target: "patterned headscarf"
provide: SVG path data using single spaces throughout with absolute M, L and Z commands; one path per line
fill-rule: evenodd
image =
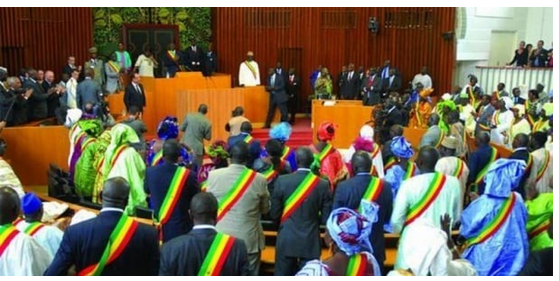
M 506 198 L 510 195 L 512 188 L 516 186 L 524 173 L 526 165 L 523 160 L 503 159 L 498 159 L 497 161 L 493 162 L 489 168 L 485 177 L 485 189 L 484 194 L 494 197 Z
M 283 122 L 273 127 L 269 132 L 269 134 L 270 138 L 278 140 L 283 143 L 284 143 L 289 139 L 292 132 L 292 129 L 288 122 Z
M 103 175 L 106 177 L 111 169 L 111 165 L 110 160 L 116 152 L 117 148 L 125 144 L 136 143 L 140 142 L 139 138 L 135 131 L 129 126 L 125 124 L 117 124 L 111 129 L 110 133 L 111 137 L 111 141 L 105 152 L 105 159 L 103 169 Z
M 394 138 L 390 146 L 390 148 L 393 154 L 397 157 L 401 158 L 410 159 L 414 154 L 414 152 L 411 145 L 404 137 L 400 136 Z
M 158 138 L 162 140 L 175 139 L 178 137 L 178 120 L 176 117 L 172 116 L 167 116 L 165 119 L 160 122 L 157 128 L 157 132 Z
M 369 238 L 372 230 L 372 226 L 378 219 L 378 206 L 376 203 L 366 200 L 362 200 L 361 204 L 363 211 L 362 215 L 348 208 L 339 208 L 332 211 L 327 221 L 327 229 L 330 236 L 336 244 L 338 248 L 344 252 L 347 256 L 351 256 L 362 251 L 366 251 L 372 254 L 373 252 Z
M 330 141 L 334 139 L 335 135 L 335 125 L 331 122 L 326 121 L 321 124 L 318 129 L 318 139 L 321 141 Z

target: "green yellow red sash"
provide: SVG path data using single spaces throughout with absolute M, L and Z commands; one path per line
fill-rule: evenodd
M 439 136 L 439 137 L 435 145 L 435 148 L 439 148 L 441 145 L 444 139 L 445 135 L 441 129 Z
M 440 173 L 435 173 L 433 178 L 428 188 L 422 198 L 416 203 L 412 205 L 406 217 L 405 225 L 409 225 L 424 213 L 431 205 L 440 193 L 446 181 L 446 176 Z
M 320 153 L 318 155 L 319 160 L 322 164 L 322 162 L 330 153 L 334 149 L 332 145 L 329 143 L 327 143 Z
M 206 192 L 208 185 L 207 181 L 208 180 L 204 181 L 200 184 L 200 188 L 201 192 Z
M 88 138 L 84 143 L 83 141 L 81 146 L 82 152 L 85 151 L 86 148 L 96 140 L 95 138 L 90 138 L 92 137 Z
M 473 87 L 474 86 L 469 86 L 468 88 L 468 92 L 470 104 L 472 104 L 472 106 L 475 102 L 475 96 L 472 89 Z
M 545 154 L 544 163 L 537 171 L 536 178 L 536 182 L 538 182 L 542 179 L 545 172 L 550 162 L 550 153 L 547 151 L 545 151 Z
M 14 238 L 19 234 L 19 232 L 14 226 L 10 224 L 11 225 L 6 225 L 0 226 L 0 257 L 1 257 L 3 253 L 9 245 Z
M 464 170 L 464 163 L 461 159 L 457 158 L 457 163 L 458 161 L 457 167 L 452 176 L 457 177 L 455 178 L 460 178 Z
M 78 274 L 80 276 L 99 276 L 103 271 L 106 265 L 108 265 L 120 256 L 130 241 L 138 226 L 138 222 L 123 214 L 119 220 L 115 228 L 110 235 L 108 243 L 98 263 L 89 266 L 81 270 Z
M 248 189 L 255 177 L 257 173 L 250 169 L 246 168 L 245 169 L 237 180 L 233 185 L 229 192 L 220 200 L 219 204 L 217 220 L 219 222 L 234 205 L 239 201 L 242 196 Z
M 246 143 L 250 145 L 254 140 L 254 138 L 250 135 L 246 135 L 243 140 Z
M 111 167 L 113 167 L 118 159 L 118 158 L 128 146 L 126 145 L 122 145 L 116 149 L 112 156 L 110 163 Z
M 370 183 L 369 183 L 367 188 L 364 193 L 362 199 L 373 202 L 374 201 L 376 201 L 381 193 L 383 186 L 383 181 L 378 178 L 374 177 L 371 177 Z M 359 209 L 359 213 L 362 213 L 362 207 L 360 204 Z
M 182 191 L 187 180 L 190 172 L 189 170 L 183 167 L 177 167 L 177 168 L 171 182 L 168 190 L 165 197 L 159 210 L 158 217 L 158 223 L 161 225 L 167 223 L 171 216 L 172 211 L 174 210 L 177 203 L 180 198 Z
M 524 106 L 525 106 L 525 110 L 526 114 L 524 115 L 528 118 L 526 118 L 530 125 L 530 126 L 534 126 L 535 121 L 531 114 L 529 113 L 530 105 L 530 101 L 528 100 L 526 100 Z
M 45 226 L 45 225 L 41 224 L 43 223 L 37 222 L 32 222 L 34 223 L 30 223 L 26 229 L 24 230 L 24 234 L 25 233 L 30 236 L 34 236 L 37 232 Z
M 352 256 L 351 256 L 348 262 L 348 266 L 346 272 L 346 276 L 366 276 L 367 265 L 368 263 L 367 257 L 364 253 L 359 253 Z
M 120 65 L 119 65 L 116 63 L 112 61 L 109 61 L 108 63 L 109 67 L 113 72 L 118 73 L 120 72 Z
M 490 166 L 498 157 L 497 149 L 493 147 L 491 147 L 491 153 L 490 158 L 488 162 L 478 174 L 476 177 L 475 184 L 481 184 L 483 181 L 483 179 L 487 172 Z
M 281 220 L 281 223 L 285 222 L 293 213 L 303 202 L 314 189 L 320 181 L 319 177 L 310 172 L 309 172 L 303 180 L 294 191 L 286 200 Z
M 545 221 L 530 231 L 529 232 L 529 238 L 530 240 L 547 231 L 550 225 L 549 220 L 547 220 Z
M 482 243 L 488 239 L 495 234 L 509 217 L 513 209 L 516 200 L 516 196 L 512 192 L 508 199 L 505 200 L 502 205 L 501 208 L 495 217 L 482 229 L 478 235 L 467 239 L 466 243 L 466 247 L 476 244 Z
M 220 276 L 223 266 L 229 255 L 234 244 L 234 237 L 221 233 L 217 233 L 214 239 L 198 273 L 198 276 Z
M 396 161 L 394 157 L 389 157 L 388 161 L 387 162 L 384 166 L 385 172 L 387 171 L 395 165 L 396 165 Z
M 533 164 L 533 157 L 529 152 L 528 156 L 527 165 L 526 164 L 525 174 L 529 172 L 530 171 Z
M 281 161 L 285 161 L 285 158 L 286 160 L 288 155 L 289 157 L 289 153 L 290 155 L 292 150 L 291 147 L 290 147 L 286 145 L 286 146 L 283 147 L 283 154 L 281 156 Z
M 407 168 L 403 178 L 403 180 L 405 180 L 409 179 L 415 175 L 416 169 L 416 165 L 412 162 L 408 162 Z
M 162 149 L 155 154 L 151 161 L 150 166 L 156 166 L 161 162 L 163 158 L 162 153 L 163 152 Z
M 251 63 L 247 61 L 244 62 L 244 63 L 248 68 L 251 72 L 253 76 L 256 80 L 257 77 L 257 73 L 256 75 L 257 72 Z
M 380 147 L 378 146 L 379 145 L 373 144 L 373 151 L 371 153 L 371 159 L 374 160 L 376 156 L 377 156 L 380 151 Z M 374 176 L 376 176 L 378 173 L 374 165 L 372 165 L 371 168 L 370 174 Z
M 273 165 L 271 165 L 267 170 L 262 173 L 266 179 L 269 184 L 278 174 L 274 169 Z
M 541 120 L 543 119 L 540 119 L 533 124 L 532 133 L 535 133 L 542 130 L 546 124 L 547 120 L 543 121 Z
M 19 223 L 25 221 L 21 218 L 19 216 L 14 222 L 13 220 L 12 225 L 17 227 L 17 226 Z

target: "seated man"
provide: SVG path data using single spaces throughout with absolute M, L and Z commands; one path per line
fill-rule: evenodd
M 21 199 L 25 193 L 21 183 L 11 166 L 3 157 L 7 147 L 7 145 L 4 139 L 0 138 L 0 182 L 3 186 L 7 186 L 13 189 L 18 195 Z
M 210 193 L 199 193 L 193 197 L 190 207 L 190 215 L 194 223 L 192 231 L 185 235 L 179 236 L 164 244 L 161 250 L 161 257 L 159 275 L 164 276 L 175 276 L 179 275 L 184 276 L 209 275 L 216 276 L 246 276 L 248 263 L 247 260 L 247 250 L 243 240 L 218 232 L 215 227 L 217 221 L 218 203 L 215 197 Z M 212 267 L 211 261 L 217 258 L 219 258 L 217 265 Z

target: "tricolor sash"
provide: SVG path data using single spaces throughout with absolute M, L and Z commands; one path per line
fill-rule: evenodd
M 25 233 L 30 236 L 34 236 L 37 232 L 45 226 L 45 225 L 39 222 L 32 222 L 34 223 L 30 223 L 26 229 L 24 230 L 24 234 Z
M 488 162 L 478 174 L 476 177 L 475 184 L 479 185 L 480 184 L 483 182 L 483 179 L 487 172 L 490 166 L 498 157 L 497 149 L 493 147 L 491 147 L 491 153 L 490 158 Z
M 223 266 L 229 255 L 233 246 L 234 242 L 234 237 L 221 233 L 217 233 L 213 240 L 208 252 L 205 257 L 201 267 L 198 273 L 198 276 L 220 276 Z
M 269 165 L 271 166 L 265 171 L 262 174 L 266 179 L 269 184 L 278 174 L 274 169 L 273 165 Z
M 119 220 L 115 228 L 110 235 L 108 243 L 98 263 L 89 266 L 81 270 L 78 274 L 80 276 L 99 276 L 103 272 L 104 268 L 120 256 L 130 241 L 138 226 L 138 222 L 123 214 Z
M 533 164 L 533 156 L 529 153 L 528 152 L 528 157 L 527 164 L 525 170 L 525 174 L 529 172 L 530 171 Z
M 125 144 L 118 147 L 113 154 L 111 159 L 109 163 L 110 163 L 111 168 L 114 166 L 119 157 L 123 152 L 127 147 L 128 149 L 128 145 Z
M 376 177 L 371 177 L 371 179 L 369 183 L 367 188 L 364 193 L 362 199 L 373 202 L 377 200 L 382 191 L 383 185 L 383 181 Z M 362 207 L 360 203 L 359 209 L 359 213 L 362 213 Z
M 418 202 L 411 206 L 406 217 L 405 226 L 409 225 L 423 214 L 431 205 L 440 193 L 446 181 L 446 176 L 440 173 L 435 173 L 433 178 L 428 188 L 422 198 Z
M 464 163 L 461 159 L 457 158 L 457 167 L 452 176 L 457 177 L 455 178 L 460 178 L 464 170 Z
M 533 126 L 534 126 L 535 122 L 533 117 L 532 116 L 529 112 L 530 106 L 530 101 L 528 100 L 526 100 L 524 106 L 525 106 L 526 114 L 525 114 L 527 118 L 526 118 L 530 125 Z
M 0 258 L 4 252 L 11 242 L 19 233 L 19 231 L 12 225 L 9 224 L 7 225 L 0 226 Z
M 550 153 L 547 151 L 545 151 L 545 154 L 544 163 L 537 171 L 536 178 L 536 182 L 538 182 L 542 179 L 545 172 L 550 162 Z
M 389 157 L 388 161 L 386 162 L 384 166 L 385 172 L 387 171 L 395 165 L 396 165 L 396 161 L 394 157 Z
M 241 174 L 228 193 L 220 200 L 219 204 L 217 220 L 219 222 L 226 214 L 240 199 L 245 192 L 246 192 L 253 181 L 257 173 L 250 169 L 246 168 Z
M 81 146 L 82 152 L 85 151 L 86 148 L 96 140 L 95 138 L 90 138 L 92 137 L 88 138 L 84 143 L 83 141 Z
M 250 135 L 247 134 L 244 138 L 243 141 L 248 144 L 250 145 L 254 140 L 254 138 Z
M 251 63 L 247 61 L 244 61 L 244 63 L 251 72 L 255 80 L 257 78 L 257 74 L 256 74 L 257 72 Z
M 319 160 L 322 164 L 322 162 L 330 153 L 330 152 L 334 150 L 333 146 L 329 143 L 327 143 L 320 153 L 318 155 Z
M 200 184 L 200 188 L 201 192 L 206 192 L 208 185 L 207 181 L 208 180 L 204 181 Z
M 171 182 L 168 190 L 160 208 L 158 214 L 157 218 L 157 222 L 161 225 L 166 224 L 170 218 L 173 211 L 179 199 L 190 172 L 189 170 L 183 167 L 177 167 L 177 168 Z
M 516 201 L 516 196 L 512 193 L 502 204 L 501 208 L 495 217 L 482 229 L 478 235 L 467 239 L 466 243 L 466 247 L 482 243 L 488 239 L 495 234 L 509 217 L 512 212 L 514 205 Z
M 412 162 L 408 162 L 408 163 L 405 174 L 404 175 L 403 180 L 405 180 L 409 179 L 415 175 L 416 169 L 417 168 L 415 164 Z
M 532 133 L 535 133 L 542 130 L 542 129 L 546 124 L 547 120 L 545 121 L 543 121 L 540 119 L 534 123 L 533 124 Z
M 373 151 L 371 153 L 371 160 L 374 160 L 379 153 L 380 151 L 380 146 L 373 144 Z M 370 174 L 372 175 L 376 175 L 379 173 L 376 171 L 376 167 L 373 165 L 372 164 Z
M 533 229 L 527 232 L 530 240 L 547 231 L 549 227 L 550 223 L 549 224 L 549 219 L 546 220 Z
M 469 86 L 468 88 L 468 92 L 470 104 L 472 104 L 472 106 L 475 102 L 475 96 L 472 89 L 472 86 Z
M 113 72 L 118 73 L 120 72 L 120 65 L 119 65 L 116 63 L 112 61 L 108 61 L 110 62 L 106 63 L 110 66 L 109 67 Z
M 15 221 L 12 222 L 12 225 L 17 227 L 18 224 L 24 221 L 22 218 L 18 217 Z
M 285 161 L 285 159 L 289 156 L 292 151 L 293 150 L 289 147 L 288 146 L 284 146 L 283 153 L 280 160 Z
M 161 149 L 154 155 L 150 163 L 149 162 L 150 166 L 156 166 L 161 162 L 163 158 L 162 154 L 163 150 Z
M 439 137 L 435 145 L 435 148 L 439 148 L 441 145 L 444 139 L 445 135 L 441 129 L 439 136 Z
M 500 122 L 499 121 L 499 117 L 501 112 L 500 111 L 496 111 L 493 116 L 493 124 L 496 126 L 498 126 Z
M 367 257 L 364 253 L 359 253 L 354 255 L 349 258 L 348 264 L 346 272 L 346 276 L 366 276 L 367 265 L 368 263 Z
M 284 223 L 294 212 L 303 202 L 314 189 L 318 184 L 320 182 L 320 178 L 311 172 L 309 172 L 303 180 L 293 192 L 287 199 L 285 203 L 283 213 L 281 219 L 281 223 Z

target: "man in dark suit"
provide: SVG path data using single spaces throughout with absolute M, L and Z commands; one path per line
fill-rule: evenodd
M 58 85 L 54 83 L 55 79 L 54 72 L 48 69 L 45 73 L 45 77 L 43 83 L 42 81 L 42 86 L 45 93 L 49 94 L 47 102 L 48 113 L 47 117 L 54 117 L 56 109 L 60 106 L 59 99 L 60 95 L 64 89 Z
M 77 94 L 76 99 L 77 107 L 82 110 L 85 110 L 85 106 L 88 102 L 95 106 L 99 106 L 101 102 L 102 91 L 100 86 L 98 82 L 93 79 L 95 75 L 93 69 L 89 68 L 85 70 L 85 79 L 77 85 Z
M 28 71 L 29 78 L 24 82 L 23 87 L 26 89 L 33 89 L 33 95 L 31 95 L 28 101 L 29 109 L 29 117 L 28 115 L 30 121 L 43 119 L 48 116 L 48 112 L 47 99 L 49 98 L 49 94 L 44 92 L 43 87 L 36 81 L 37 77 L 37 70 L 30 68 Z
M 203 66 L 203 75 L 206 76 L 210 76 L 215 72 L 217 71 L 217 56 L 215 52 L 213 50 L 213 43 L 209 42 L 208 49 L 205 56 L 204 55 Z
M 7 89 L 0 85 L 1 92 L 0 97 L 0 121 L 6 122 L 6 126 L 15 126 L 27 123 L 28 119 L 28 101 L 33 92 L 32 88 L 26 90 L 22 89 L 21 80 L 17 77 L 8 77 L 6 81 L 8 86 Z
M 346 82 L 347 78 L 347 66 L 343 65 L 345 66 L 342 66 L 342 70 L 338 75 L 337 81 L 338 91 L 340 91 L 340 90 Z
M 475 183 L 476 179 L 478 175 L 489 162 L 491 158 L 492 147 L 490 145 L 490 132 L 482 131 L 477 133 L 475 139 L 477 150 L 472 153 L 469 158 L 467 165 L 470 171 L 467 182 L 468 187 Z M 477 186 L 478 194 L 483 194 L 485 185 L 484 180 Z
M 163 65 L 165 68 L 165 72 L 166 77 L 171 78 L 175 76 L 176 72 L 180 71 L 182 66 L 181 65 L 182 56 L 181 52 L 175 49 L 175 47 L 174 43 L 170 43 L 168 49 L 163 56 Z
M 268 72 L 268 81 L 266 89 L 270 94 L 269 101 L 269 107 L 267 116 L 264 128 L 270 128 L 270 125 L 275 112 L 276 107 L 278 107 L 280 111 L 281 115 L 281 122 L 287 122 L 288 118 L 288 112 L 287 107 L 288 97 L 285 88 L 285 82 L 282 75 L 278 75 L 273 68 L 270 68 Z
M 382 79 L 385 79 L 389 77 L 390 75 L 390 70 L 392 69 L 390 60 L 385 60 L 384 64 L 382 68 L 379 73 Z
M 475 128 L 476 135 L 483 128 L 479 125 L 482 125 L 488 128 L 490 126 L 492 117 L 495 110 L 494 106 L 491 103 L 491 96 L 487 95 L 483 95 L 482 98 L 479 109 L 477 109 L 478 111 L 478 115 L 476 119 L 476 130 Z
M 396 74 L 396 69 L 392 68 L 391 68 L 389 73 L 389 77 L 383 79 L 383 87 L 385 95 L 387 95 L 391 93 L 392 92 L 398 92 L 400 91 L 402 87 L 402 83 L 401 78 L 400 76 Z
M 125 89 L 124 99 L 124 103 L 128 111 L 131 106 L 137 106 L 140 110 L 141 113 L 143 113 L 143 109 L 146 105 L 146 101 L 144 89 L 142 84 L 140 84 L 140 76 L 138 73 L 134 73 L 133 76 L 132 81 Z
M 248 161 L 246 165 L 248 168 L 252 168 L 255 160 L 259 158 L 261 151 L 261 142 L 258 140 L 253 138 L 251 135 L 253 128 L 251 122 L 246 121 L 241 123 L 240 132 L 238 135 L 229 137 L 228 142 L 228 147 L 231 148 L 238 142 L 242 141 L 247 143 L 249 150 L 249 154 Z
M 518 133 L 515 137 L 512 142 L 513 152 L 509 157 L 509 159 L 513 159 L 522 160 L 527 164 L 526 169 L 517 187 L 513 187 L 512 191 L 516 191 L 526 200 L 525 184 L 527 180 L 531 173 L 531 166 L 533 165 L 528 165 L 529 161 L 531 157 L 530 153 L 527 148 L 529 143 L 529 136 L 523 133 Z
M 202 266 L 207 259 L 214 257 L 210 252 L 211 248 L 219 234 L 215 228 L 217 217 L 218 202 L 213 194 L 209 193 L 200 193 L 193 196 L 190 210 L 190 214 L 194 223 L 194 227 L 188 234 L 180 236 L 164 244 L 161 251 L 161 258 L 159 276 L 191 276 L 208 275 L 209 272 L 202 270 Z M 232 245 L 228 253 L 218 252 L 212 254 L 217 255 L 224 255 L 225 260 L 220 268 L 208 268 L 211 270 L 215 270 L 215 274 L 221 276 L 244 276 L 248 275 L 247 268 L 247 250 L 243 240 L 229 236 L 233 240 Z
M 518 87 L 514 87 L 512 91 L 513 96 L 512 98 L 514 105 L 520 104 L 523 105 L 525 104 L 526 100 L 520 97 L 520 89 Z
M 197 46 L 197 41 L 193 38 L 189 41 L 191 41 L 191 46 L 184 50 L 183 55 L 184 53 L 184 62 L 185 68 L 190 70 L 191 71 L 200 71 L 201 69 L 201 64 L 203 60 L 204 54 L 204 53 L 201 47 Z
M 309 186 L 302 185 L 307 177 L 314 176 L 310 168 L 314 158 L 312 151 L 306 147 L 300 147 L 296 152 L 298 170 L 294 173 L 281 176 L 276 180 L 271 201 L 270 215 L 272 219 L 280 221 L 276 244 L 275 271 L 275 276 L 293 276 L 307 261 L 320 258 L 321 250 L 321 242 L 319 225 L 325 224 L 331 210 L 332 201 L 329 184 L 325 179 L 317 178 L 316 184 Z M 301 188 L 312 188 L 312 191 L 301 198 L 300 204 L 295 204 L 291 211 L 286 209 L 287 200 Z
M 355 67 L 353 63 L 349 63 L 348 70 L 345 79 L 344 83 L 341 84 L 340 89 L 340 94 L 342 99 L 352 100 L 356 99 L 359 90 L 360 84 L 360 78 L 359 74 L 355 71 Z
M 300 77 L 295 72 L 295 68 L 290 68 L 289 70 L 287 82 L 287 93 L 289 97 L 289 111 L 290 115 L 289 122 L 293 125 L 295 121 L 295 116 L 297 112 L 298 108 L 300 91 Z
M 389 131 L 387 135 L 387 137 L 383 138 L 386 140 L 383 145 L 382 150 L 383 163 L 386 165 L 387 161 L 388 163 L 389 158 L 393 157 L 393 154 L 391 150 L 391 145 L 394 138 L 399 137 L 403 135 L 403 127 L 400 125 L 394 125 L 390 127 L 389 126 Z
M 381 102 L 380 101 L 382 88 L 382 80 L 380 76 L 379 76 L 375 67 L 371 67 L 369 70 L 369 76 L 363 79 L 362 88 L 364 93 L 363 100 L 363 105 L 374 106 Z
M 378 221 L 373 224 L 373 229 L 370 238 L 371 244 L 373 248 L 373 254 L 382 270 L 385 257 L 384 232 L 383 225 L 389 223 L 392 211 L 393 203 L 393 198 L 391 188 L 388 182 L 371 176 L 370 173 L 372 165 L 371 157 L 369 153 L 362 151 L 356 151 L 352 157 L 351 162 L 354 176 L 350 179 L 340 182 L 337 186 L 334 196 L 333 209 L 344 207 L 357 210 L 361 203 L 361 199 L 365 199 L 364 196 L 369 187 L 371 181 L 380 181 L 378 196 L 372 201 L 379 205 L 378 217 Z
M 73 70 L 75 69 L 81 72 L 82 68 L 80 64 L 80 66 L 76 66 L 75 63 L 75 57 L 73 56 L 69 56 L 68 59 L 67 64 L 63 67 L 62 72 L 63 73 L 65 73 L 71 75 Z
M 64 234 L 60 247 L 52 263 L 44 274 L 48 276 L 61 275 L 67 275 L 69 270 L 73 265 L 78 274 L 86 269 L 99 263 L 106 248 L 109 244 L 109 238 L 123 215 L 123 210 L 127 206 L 130 188 L 126 180 L 120 177 L 108 179 L 104 184 L 102 193 L 103 207 L 97 217 L 69 227 Z M 100 275 L 107 276 L 120 276 L 157 275 L 159 264 L 159 246 L 157 240 L 157 231 L 152 227 L 135 221 L 136 227 L 130 229 L 133 233 L 121 253 L 111 262 L 106 264 Z
M 537 49 L 533 50 L 531 55 L 530 56 L 530 60 L 532 63 L 532 67 L 546 67 L 547 63 L 548 56 L 548 52 L 547 50 L 543 48 L 544 42 L 543 40 L 539 40 L 537 44 Z
M 199 192 L 199 187 L 197 182 L 195 173 L 185 168 L 177 166 L 181 155 L 181 147 L 176 139 L 166 140 L 163 146 L 163 152 L 164 164 L 155 166 L 148 167 L 144 181 L 144 190 L 150 195 L 154 216 L 161 225 L 161 232 L 160 237 L 164 243 L 174 238 L 187 233 L 192 229 L 192 223 L 188 211 L 190 209 L 191 201 L 194 195 Z M 180 193 L 168 193 L 174 178 L 182 169 L 186 169 L 188 174 L 180 189 Z M 178 196 L 179 198 L 170 213 L 169 217 L 162 219 L 161 207 L 164 201 L 170 196 Z M 161 221 L 166 219 L 166 223 Z

